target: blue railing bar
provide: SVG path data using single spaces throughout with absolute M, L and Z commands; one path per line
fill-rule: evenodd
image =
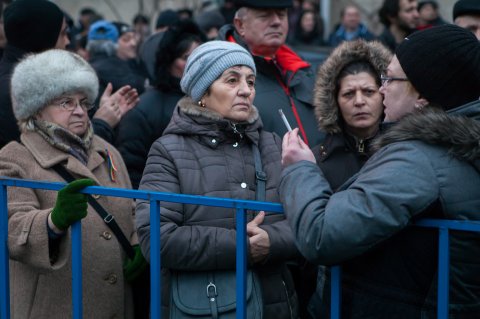
M 247 265 L 246 260 L 246 218 L 244 209 L 238 208 L 236 211 L 236 243 L 237 247 L 236 252 L 236 299 L 237 305 L 236 319 L 246 319 L 246 269 Z
M 447 319 L 449 311 L 449 232 L 448 228 L 443 227 L 439 229 L 439 248 L 438 267 L 438 282 L 437 319 Z
M 72 285 L 73 317 L 75 319 L 83 319 L 82 292 L 82 247 L 81 220 L 72 225 L 71 229 L 72 251 Z
M 161 247 L 160 242 L 160 206 L 158 201 L 154 200 L 150 200 L 150 271 L 151 281 L 150 294 L 151 303 L 150 304 L 151 318 L 157 319 L 161 319 L 161 304 L 162 306 L 161 297 L 161 256 L 160 251 Z
M 476 221 L 447 220 L 427 219 L 418 220 L 414 225 L 418 226 L 436 228 L 447 228 L 453 230 L 469 231 L 480 232 L 480 222 Z
M 340 266 L 332 266 L 331 269 L 331 319 L 340 319 L 341 291 L 341 270 Z
M 156 200 L 177 203 L 192 204 L 219 207 L 232 208 L 241 208 L 253 210 L 283 213 L 283 209 L 280 203 L 267 202 L 263 202 L 248 200 L 232 199 L 194 195 L 189 195 L 149 191 L 95 186 L 90 186 L 79 192 L 87 194 L 95 194 L 107 196 L 112 196 L 126 198 L 134 198 L 148 200 Z M 8 178 L 1 176 L 0 183 L 7 186 L 22 187 L 36 189 L 54 190 L 57 191 L 66 185 L 65 183 L 51 182 Z
M 0 279 L 0 318 L 5 319 L 10 319 L 10 303 L 9 280 L 9 268 L 8 245 L 8 216 L 7 187 L 2 185 L 0 188 L 0 236 L 1 240 L 0 249 L 0 276 L 2 276 Z

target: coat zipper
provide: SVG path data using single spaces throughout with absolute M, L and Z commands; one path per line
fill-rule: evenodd
M 290 318 L 294 319 L 293 316 L 293 312 L 289 297 L 288 293 L 288 289 L 287 288 L 284 280 L 282 280 L 282 282 L 284 286 L 286 297 L 287 303 L 290 313 Z

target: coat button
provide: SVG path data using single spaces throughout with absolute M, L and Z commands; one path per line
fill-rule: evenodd
M 105 278 L 104 278 L 107 282 L 111 284 L 115 284 L 117 281 L 117 276 L 115 274 L 111 274 L 109 275 Z
M 212 139 L 211 141 L 214 145 L 215 144 L 217 143 L 216 139 Z
M 324 150 L 324 146 L 322 144 L 320 147 L 320 150 Z
M 104 239 L 109 240 L 112 238 L 112 234 L 108 231 L 104 231 L 101 235 Z
M 102 196 L 97 194 L 96 194 L 92 194 L 92 196 L 94 199 L 98 199 Z
M 239 143 L 238 145 L 238 142 L 235 142 L 233 145 L 234 148 L 238 147 Z
M 245 189 L 247 186 L 248 185 L 244 182 L 241 183 L 241 188 Z
M 321 156 L 323 156 L 323 157 L 327 155 L 327 154 L 324 150 L 322 153 L 321 151 Z

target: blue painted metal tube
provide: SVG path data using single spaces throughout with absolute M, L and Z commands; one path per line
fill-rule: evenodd
M 437 319 L 448 319 L 449 301 L 449 260 L 450 262 L 449 253 L 449 232 L 448 228 L 442 227 L 439 230 L 439 237 L 438 278 L 438 289 L 437 312 Z
M 244 209 L 238 208 L 236 211 L 236 230 L 237 228 L 236 237 L 236 243 L 237 247 L 236 252 L 236 303 L 237 307 L 236 318 L 239 319 L 246 319 L 246 311 L 245 313 L 246 305 L 246 245 L 246 218 Z
M 6 319 L 10 318 L 10 304 L 9 281 L 9 268 L 8 245 L 8 216 L 7 187 L 4 185 L 0 185 L 0 241 L 1 239 L 0 248 L 0 318 L 4 318 Z
M 78 221 L 71 226 L 72 250 L 72 291 L 73 313 L 73 319 L 83 319 L 82 290 L 82 236 L 81 221 Z
M 332 266 L 331 269 L 331 319 L 340 319 L 341 311 L 340 312 L 341 306 L 341 270 L 340 266 Z
M 150 293 L 151 297 L 150 308 L 151 314 L 151 318 L 156 319 L 161 319 L 161 273 L 160 228 L 160 206 L 158 201 L 154 200 L 150 200 L 150 263 L 151 289 Z

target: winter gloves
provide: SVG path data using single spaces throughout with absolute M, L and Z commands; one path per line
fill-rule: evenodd
M 131 283 L 137 278 L 146 270 L 148 264 L 143 256 L 141 251 L 139 245 L 134 245 L 133 248 L 135 252 L 135 255 L 133 259 L 127 259 L 123 266 L 124 272 L 124 276 L 127 282 Z
M 71 182 L 58 192 L 56 203 L 51 213 L 51 219 L 54 225 L 61 230 L 66 230 L 69 226 L 77 221 L 86 217 L 88 204 L 87 199 L 87 195 L 79 193 L 77 192 L 87 186 L 94 186 L 95 182 L 91 179 L 79 179 Z

